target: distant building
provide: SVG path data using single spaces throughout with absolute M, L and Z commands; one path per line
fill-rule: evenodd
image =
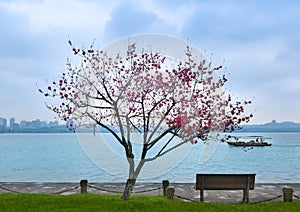
M 30 122 L 22 120 L 20 123 L 20 127 L 22 128 L 26 128 L 30 127 Z
M 16 121 L 14 117 L 10 118 L 8 123 L 6 119 L 1 117 L 0 118 L 0 133 L 58 133 L 63 132 L 61 133 L 72 132 L 67 129 L 65 125 L 60 125 L 58 120 L 51 121 L 47 122 L 48 121 L 42 121 L 39 119 L 34 120 L 30 121 L 23 120 L 19 123 L 16 123 Z
M 33 120 L 31 123 L 31 127 L 34 128 L 38 128 L 47 127 L 47 122 L 43 121 L 40 121 L 40 119 L 35 119 L 37 120 Z
M 7 127 L 7 120 L 4 118 L 0 117 L 0 128 L 2 129 L 6 129 Z
M 59 123 L 56 119 L 55 121 L 51 121 L 48 123 L 48 127 L 55 127 L 59 126 Z
M 10 121 L 10 126 L 9 124 L 10 128 L 14 128 L 14 126 L 16 123 L 15 122 L 15 118 L 11 118 Z

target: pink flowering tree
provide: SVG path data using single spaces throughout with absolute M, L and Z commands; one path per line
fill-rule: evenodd
M 220 70 L 223 66 L 213 67 L 204 59 L 195 58 L 187 47 L 185 59 L 176 62 L 158 52 L 137 52 L 135 44 L 128 45 L 127 51 L 124 55 L 118 54 L 109 57 L 105 50 L 81 49 L 76 48 L 69 42 L 73 49 L 73 53 L 81 58 L 82 63 L 75 67 L 68 61 L 66 70 L 57 81 L 51 82 L 45 90 L 40 90 L 45 96 L 59 99 L 60 105 L 48 105 L 48 108 L 55 112 L 60 119 L 67 121 L 72 118 L 71 127 L 75 129 L 82 123 L 91 123 L 105 129 L 113 135 L 116 142 L 123 147 L 129 166 L 128 177 L 122 198 L 128 199 L 135 184 L 139 174 L 146 163 L 162 156 L 188 142 L 195 144 L 199 141 L 205 141 L 211 132 L 233 131 L 243 122 L 247 122 L 252 115 L 244 115 L 244 105 L 250 103 L 249 101 L 237 102 L 232 102 L 230 95 L 226 94 L 222 88 L 227 80 L 225 76 L 217 77 L 215 72 Z M 137 164 L 133 149 L 131 133 L 140 133 L 141 151 L 139 161 Z M 180 143 L 170 146 L 171 140 L 177 137 L 181 139 Z M 157 153 L 150 156 L 148 152 L 159 145 Z M 116 125 L 120 131 L 114 130 Z

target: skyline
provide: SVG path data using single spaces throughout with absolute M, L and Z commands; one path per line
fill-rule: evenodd
M 51 122 L 58 121 L 60 124 L 60 120 L 56 118 L 54 118 L 51 120 L 44 120 L 38 117 L 37 117 L 30 119 L 24 119 L 20 120 L 15 117 L 16 116 L 8 117 L 1 116 L 0 119 L 5 119 L 9 125 L 10 120 L 12 119 L 14 123 L 19 123 L 23 121 L 30 122 L 34 121 Z M 277 122 L 276 123 L 293 122 L 291 121 L 286 121 L 280 122 L 274 119 L 272 119 L 266 122 L 267 123 Z M 297 123 L 299 122 L 295 122 L 293 123 Z M 248 123 L 243 123 L 246 124 Z M 264 124 L 266 123 L 261 123 Z
M 7 119 L 3 117 L 0 117 L 0 133 L 29 133 L 27 132 L 33 133 L 35 132 L 39 133 L 43 132 L 44 133 L 51 132 L 55 133 L 60 132 L 68 132 L 68 128 L 66 123 L 61 123 L 57 120 L 50 121 L 46 121 L 38 119 L 32 120 L 21 120 L 19 123 L 15 121 L 14 117 Z M 300 132 L 300 123 L 290 122 L 278 122 L 274 119 L 270 122 L 259 124 L 243 124 L 241 129 L 234 131 L 238 133 L 249 132 L 265 132 L 263 133 L 270 132 Z M 99 130 L 105 132 L 105 129 L 99 127 Z M 71 128 L 70 132 L 74 132 Z
M 241 2 L 232 0 L 224 2 L 219 0 L 209 1 L 136 1 L 130 0 L 122 1 L 64 0 L 10 1 L 0 0 L 0 60 L 1 64 L 0 91 L 0 117 L 15 117 L 17 121 L 38 119 L 50 121 L 54 119 L 55 114 L 45 107 L 45 101 L 49 102 L 38 91 L 38 87 L 45 88 L 47 79 L 51 80 L 57 78 L 66 67 L 67 57 L 76 65 L 76 59 L 67 43 L 70 38 L 76 47 L 88 46 L 95 40 L 95 48 L 103 48 L 114 41 L 128 36 L 144 33 L 159 33 L 174 36 L 183 40 L 187 40 L 207 56 L 215 66 L 222 64 L 227 67 L 228 81 L 225 88 L 233 94 L 233 98 L 246 98 L 252 100 L 252 105 L 246 109 L 248 113 L 253 113 L 254 117 L 249 124 L 258 124 L 270 122 L 274 118 L 277 122 L 291 121 L 299 123 L 300 119 L 299 107 L 300 103 L 300 62 L 297 56 L 300 52 L 300 25 L 298 21 L 300 17 L 300 2 L 290 1 L 272 1 L 272 5 L 266 1 L 245 1 Z

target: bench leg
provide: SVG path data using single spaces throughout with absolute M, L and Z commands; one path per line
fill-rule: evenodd
M 245 203 L 249 203 L 249 189 L 244 189 L 243 192 L 243 202 Z
M 204 190 L 202 189 L 200 189 L 200 202 L 204 202 Z
M 246 189 L 243 190 L 243 202 L 245 203 L 249 203 L 249 191 L 250 181 L 250 177 L 248 174 L 247 179 L 247 185 Z

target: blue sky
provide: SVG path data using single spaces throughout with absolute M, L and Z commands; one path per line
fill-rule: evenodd
M 43 88 L 46 79 L 51 80 L 58 77 L 65 67 L 66 59 L 73 56 L 71 50 L 67 43 L 69 34 L 72 41 L 78 46 L 89 46 L 95 38 L 95 47 L 102 48 L 117 39 L 141 33 L 159 33 L 171 35 L 185 40 L 189 39 L 190 43 L 206 54 L 216 66 L 224 63 L 229 74 L 229 80 L 226 87 L 237 98 L 246 97 L 254 101 L 248 111 L 254 113 L 253 124 L 269 122 L 273 119 L 279 121 L 291 121 L 300 122 L 300 1 L 290 0 L 275 1 L 249 0 L 240 1 L 236 0 L 189 0 L 185 1 L 177 0 L 155 1 L 145 0 L 48 0 L 0 0 L 0 102 L 0 117 L 15 117 L 16 121 L 37 119 L 48 120 L 54 120 L 54 114 L 45 108 L 45 99 L 37 91 L 36 83 Z

